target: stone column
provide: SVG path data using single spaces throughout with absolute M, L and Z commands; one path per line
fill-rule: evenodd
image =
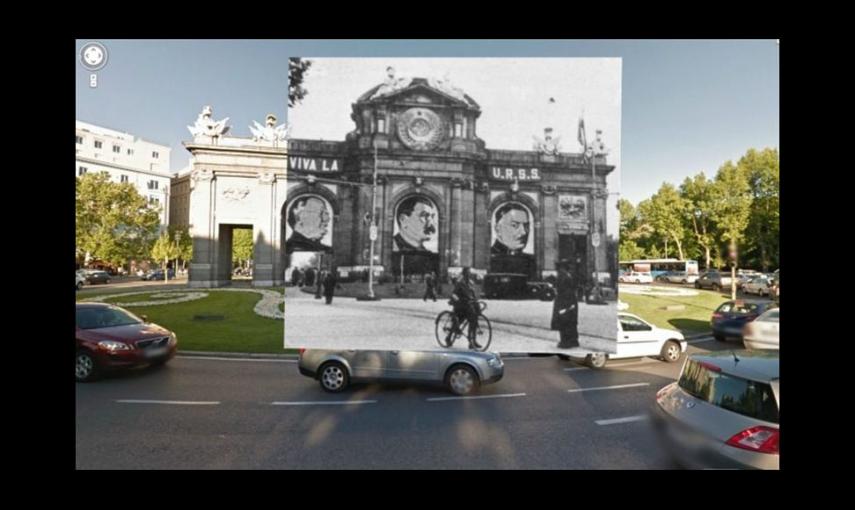
M 491 230 L 490 222 L 489 199 L 489 186 L 486 182 L 481 184 L 480 188 L 474 192 L 474 256 L 473 267 L 480 269 L 489 270 Z
M 194 170 L 190 177 L 190 217 L 194 220 L 190 225 L 190 234 L 193 240 L 193 256 L 190 266 L 190 271 L 188 285 L 192 288 L 209 288 L 215 286 L 214 263 L 215 256 L 214 245 L 217 234 L 213 208 L 214 204 L 215 178 L 213 171 L 202 169 Z
M 449 259 L 447 264 L 451 267 L 459 267 L 463 264 L 462 253 L 462 219 L 461 215 L 462 199 L 462 190 L 463 182 L 459 179 L 453 179 L 452 183 L 449 226 L 450 226 Z
M 545 186 L 543 189 L 542 213 L 541 220 L 541 229 L 543 237 L 543 253 L 538 257 L 541 262 L 541 271 L 555 271 L 556 267 L 555 263 L 558 256 L 558 232 L 557 225 L 558 207 L 556 189 L 554 186 Z
M 276 215 L 273 193 L 276 180 L 273 172 L 264 172 L 259 175 L 257 186 L 258 192 L 253 204 L 255 208 L 253 258 L 254 262 L 252 286 L 257 287 L 269 287 L 274 285 L 274 251 Z
M 460 195 L 459 218 L 460 216 L 459 226 L 461 245 L 460 250 L 460 265 L 473 267 L 474 257 L 473 253 L 474 245 L 474 218 L 475 198 L 472 182 L 469 180 L 465 180 L 462 185 Z

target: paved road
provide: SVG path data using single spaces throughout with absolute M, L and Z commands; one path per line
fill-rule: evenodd
M 450 395 L 440 387 L 359 385 L 340 395 L 325 394 L 315 381 L 299 375 L 295 360 L 266 361 L 201 359 L 182 354 L 165 367 L 118 375 L 96 383 L 77 385 L 77 466 L 82 469 L 105 468 L 141 469 L 160 468 L 240 469 L 419 468 L 585 468 L 656 469 L 673 467 L 657 445 L 645 415 L 658 390 L 677 376 L 680 366 L 646 358 L 611 363 L 608 369 L 594 370 L 554 358 L 506 358 L 506 376 L 501 382 L 482 388 L 478 399 L 443 400 Z M 716 342 L 703 340 L 690 345 L 690 351 L 725 348 Z
M 317 300 L 311 295 L 288 288 L 286 292 L 285 327 L 285 342 L 290 347 L 300 347 L 334 349 L 389 349 L 422 350 L 439 348 L 435 335 L 435 319 L 439 313 L 450 308 L 446 300 L 431 302 L 409 299 L 385 299 L 376 302 L 358 301 L 352 298 L 335 298 L 332 305 L 326 305 L 323 300 Z M 497 352 L 565 352 L 583 355 L 588 352 L 613 352 L 617 332 L 616 303 L 604 305 L 588 305 L 580 302 L 579 317 L 580 344 L 583 348 L 572 351 L 557 349 L 558 333 L 549 329 L 553 303 L 533 300 L 487 300 L 485 314 L 492 322 L 493 336 L 490 350 Z M 466 348 L 465 339 L 459 347 Z

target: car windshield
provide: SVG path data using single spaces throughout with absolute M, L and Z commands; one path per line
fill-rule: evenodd
M 695 360 L 688 360 L 678 383 L 683 390 L 695 397 L 716 406 L 748 417 L 773 423 L 779 423 L 779 416 L 778 407 L 770 384 L 741 378 L 711 370 Z
M 143 323 L 141 319 L 130 313 L 121 309 L 114 307 L 89 307 L 85 308 L 78 308 L 76 312 L 76 325 L 81 329 L 94 329 L 123 326 Z
M 755 303 L 739 302 L 726 302 L 719 307 L 717 311 L 722 313 L 739 314 L 744 315 L 754 313 L 759 309 L 759 305 Z
M 764 322 L 779 322 L 779 309 L 776 308 L 769 310 L 756 319 L 757 321 Z

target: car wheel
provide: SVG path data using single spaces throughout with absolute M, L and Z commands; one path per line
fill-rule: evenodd
M 599 353 L 595 354 L 590 354 L 586 356 L 585 360 L 585 364 L 592 368 L 596 368 L 597 369 L 605 367 L 608 359 L 608 355 L 604 353 Z
M 716 292 L 720 292 L 721 290 L 721 286 L 717 284 L 713 284 L 712 286 L 712 290 Z
M 695 282 L 694 286 L 696 289 L 700 289 L 701 287 L 700 283 L 696 282 Z
M 76 288 L 78 291 L 82 289 L 83 285 L 83 283 L 81 282 L 79 282 L 76 284 Z
M 570 356 L 569 355 L 561 354 L 557 354 L 557 357 L 561 360 L 565 361 L 569 361 L 570 360 Z
M 680 344 L 674 341 L 668 340 L 663 346 L 660 355 L 663 360 L 668 363 L 672 363 L 678 361 L 682 354 Z
M 451 392 L 457 395 L 467 395 L 471 393 L 480 386 L 480 381 L 478 376 L 472 368 L 466 365 L 454 365 L 448 371 L 446 377 L 446 385 Z
M 349 385 L 349 376 L 346 367 L 339 362 L 332 361 L 323 365 L 320 370 L 319 380 L 322 387 L 325 391 L 332 393 L 337 393 L 342 391 Z
M 95 380 L 98 375 L 98 367 L 94 357 L 88 351 L 81 350 L 76 353 L 76 369 L 75 373 L 77 382 L 89 382 Z
M 715 340 L 721 342 L 725 342 L 726 340 L 725 336 L 716 334 L 715 333 L 714 338 Z
M 553 289 L 547 289 L 544 293 L 541 299 L 541 300 L 546 301 L 553 301 L 555 298 L 555 290 Z

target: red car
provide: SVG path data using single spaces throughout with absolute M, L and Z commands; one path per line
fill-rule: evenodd
M 120 307 L 103 303 L 77 303 L 76 308 L 76 381 L 83 382 L 94 380 L 105 371 L 143 366 L 164 364 L 175 355 L 177 348 L 177 338 L 174 333 L 135 315 Z

